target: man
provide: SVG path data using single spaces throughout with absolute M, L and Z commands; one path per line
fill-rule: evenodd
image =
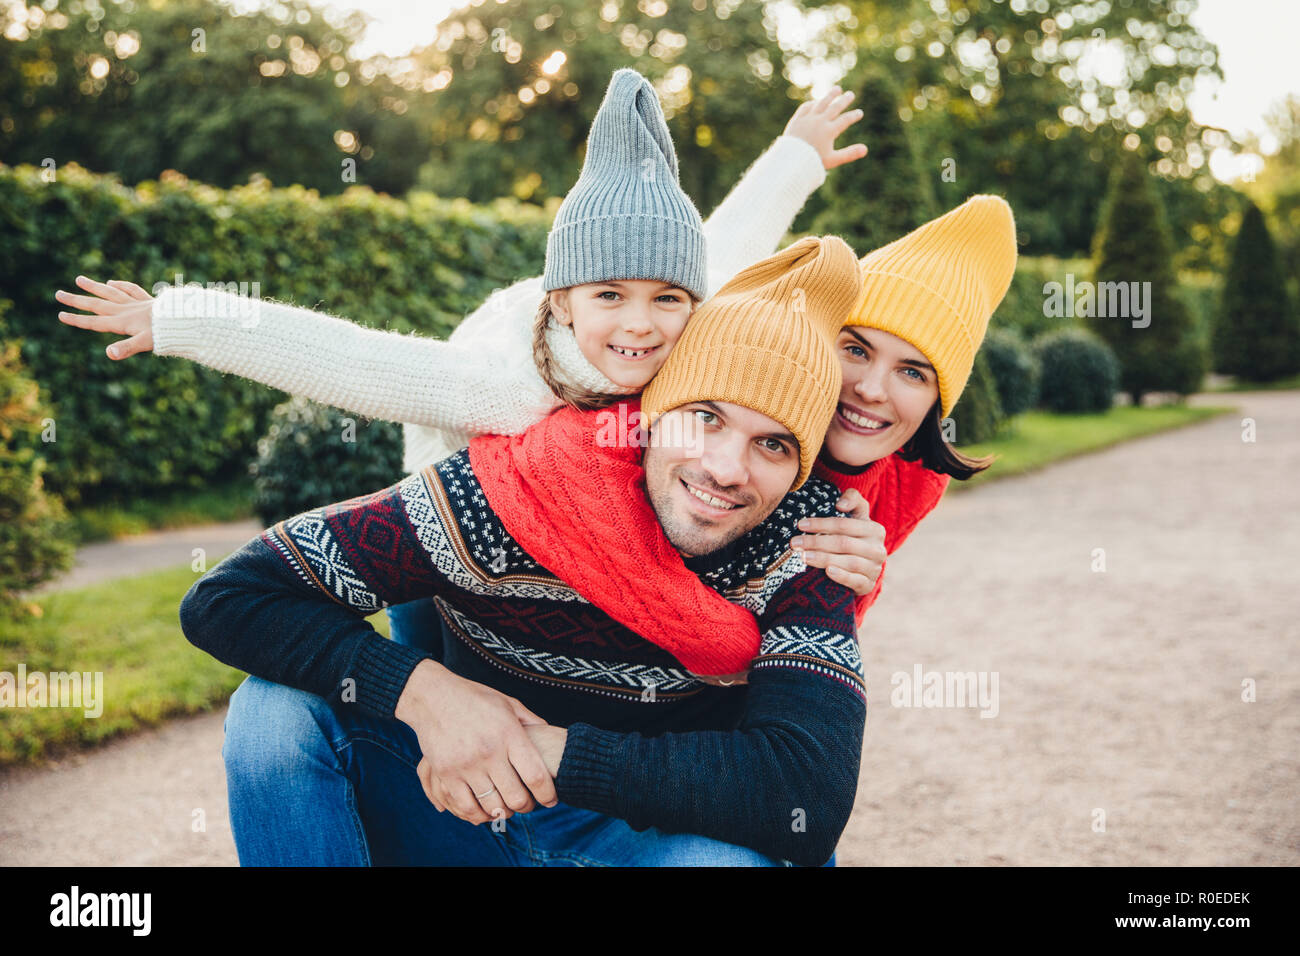
M 836 488 L 808 475 L 834 409 L 841 375 L 832 340 L 861 289 L 857 259 L 841 239 L 805 239 L 740 273 L 698 311 L 642 400 L 651 442 L 644 452 L 645 490 L 666 536 L 705 583 L 755 612 L 763 639 L 745 685 L 713 686 L 700 682 L 678 662 L 700 648 L 664 649 L 652 635 L 636 635 L 544 566 L 550 555 L 525 552 L 494 510 L 485 480 L 499 493 L 502 462 L 583 491 L 581 460 L 557 461 L 547 427 L 593 427 L 596 414 L 562 410 L 520 437 L 475 439 L 469 448 L 383 491 L 298 515 L 269 529 L 196 582 L 181 604 L 181 624 L 191 642 L 252 675 L 231 699 L 225 749 L 235 841 L 244 864 L 622 864 L 821 865 L 830 858 L 853 805 L 865 717 L 865 694 L 853 623 L 853 594 L 787 548 L 799 517 L 835 515 Z M 378 636 L 363 618 L 383 605 L 434 595 L 448 635 L 442 662 Z M 594 497 L 582 517 L 595 534 L 600 508 Z M 542 514 L 538 526 L 568 528 L 561 516 Z M 656 440 L 690 434 L 687 444 Z M 700 647 L 725 636 L 703 634 Z

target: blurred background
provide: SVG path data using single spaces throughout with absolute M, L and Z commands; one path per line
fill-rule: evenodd
M 955 416 L 962 451 L 999 457 L 975 485 L 1099 447 L 1224 413 L 1233 392 L 1300 389 L 1300 73 L 1293 58 L 1300 8 L 1283 0 L 930 0 L 820 2 L 716 0 L 474 0 L 468 4 L 373 2 L 331 4 L 199 0 L 9 0 L 0 10 L 0 668 L 105 670 L 112 692 L 102 718 L 85 721 L 76 710 L 10 711 L 0 716 L 0 765 L 30 763 L 223 702 L 242 676 L 194 651 L 179 637 L 174 608 L 194 577 L 265 524 L 317 505 L 372 491 L 402 477 L 400 426 L 363 420 L 355 442 L 338 442 L 343 413 L 177 360 L 104 358 L 105 337 L 60 325 L 53 293 L 81 274 L 139 282 L 258 282 L 262 296 L 314 307 L 374 327 L 444 336 L 494 290 L 541 271 L 549 220 L 581 169 L 587 131 L 613 70 L 634 66 L 656 85 L 675 141 L 683 186 L 706 217 L 806 99 L 841 84 L 866 114 L 837 144 L 867 143 L 869 157 L 834 171 L 800 214 L 790 235 L 839 233 L 862 255 L 979 192 L 1003 195 L 1015 210 L 1021 261 Z M 1051 308 L 1049 288 L 1092 281 L 1151 282 L 1151 327 Z

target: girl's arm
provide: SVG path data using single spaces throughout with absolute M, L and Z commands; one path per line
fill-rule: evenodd
M 168 288 L 155 298 L 134 283 L 117 280 L 104 284 L 79 276 L 76 283 L 91 295 L 55 294 L 60 302 L 95 314 L 59 313 L 60 320 L 77 327 L 131 336 L 108 347 L 109 358 L 120 359 L 145 350 L 188 359 L 367 417 L 475 433 L 518 433 L 550 409 L 553 401 L 528 361 L 530 321 L 539 301 L 523 301 L 527 281 L 516 296 L 506 289 L 491 307 L 525 310 L 501 326 L 516 330 L 519 341 L 502 341 L 498 349 L 471 348 L 448 341 L 365 328 L 329 315 L 286 304 L 197 287 Z
M 709 295 L 740 271 L 773 253 L 810 195 L 825 182 L 826 171 L 865 156 L 868 148 L 861 143 L 836 150 L 833 141 L 864 114 L 860 109 L 842 112 L 855 94 L 841 92 L 837 85 L 818 101 L 808 101 L 800 105 L 782 133 L 754 163 L 704 224 L 708 263 Z

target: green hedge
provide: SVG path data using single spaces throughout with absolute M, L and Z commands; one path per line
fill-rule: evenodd
M 284 394 L 182 361 L 141 355 L 115 364 L 102 354 L 109 337 L 65 326 L 57 320 L 56 289 L 75 291 L 75 276 L 131 279 L 148 289 L 182 271 L 186 282 L 258 282 L 261 297 L 321 308 L 374 327 L 444 336 L 495 289 L 543 270 L 546 232 L 554 212 L 503 200 L 485 207 L 418 193 L 403 202 L 359 186 L 331 198 L 297 187 L 274 189 L 264 181 L 224 191 L 171 174 L 132 189 L 69 164 L 58 170 L 56 182 L 46 182 L 40 168 L 0 166 L 0 286 L 15 305 L 8 317 L 11 334 L 23 341 L 22 362 L 50 396 L 58 435 L 48 452 L 47 486 L 70 502 L 87 502 L 169 488 L 192 487 L 244 470 L 276 404 Z

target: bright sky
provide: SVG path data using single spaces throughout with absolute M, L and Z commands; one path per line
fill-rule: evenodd
M 1297 61 L 1297 39 L 1300 35 L 1300 3 L 1295 0 L 1201 0 L 1193 21 L 1209 39 L 1218 45 L 1225 81 L 1221 84 L 1200 84 L 1191 97 L 1190 108 L 1197 121 L 1225 128 L 1237 136 L 1250 132 L 1260 136 L 1263 150 L 1270 153 L 1275 148 L 1267 134 L 1263 116 L 1288 93 L 1300 94 L 1300 65 Z M 414 4 L 409 0 L 336 0 L 326 8 L 343 11 L 357 8 L 375 19 L 354 54 L 364 56 L 380 52 L 396 57 L 435 40 L 437 23 L 452 10 L 465 4 L 451 0 L 427 0 Z M 1223 161 L 1226 154 L 1210 164 L 1216 175 L 1225 180 L 1242 170 Z M 818 95 L 833 81 L 827 78 L 814 79 L 813 95 Z M 239 6 L 258 5 L 256 0 L 243 0 Z

